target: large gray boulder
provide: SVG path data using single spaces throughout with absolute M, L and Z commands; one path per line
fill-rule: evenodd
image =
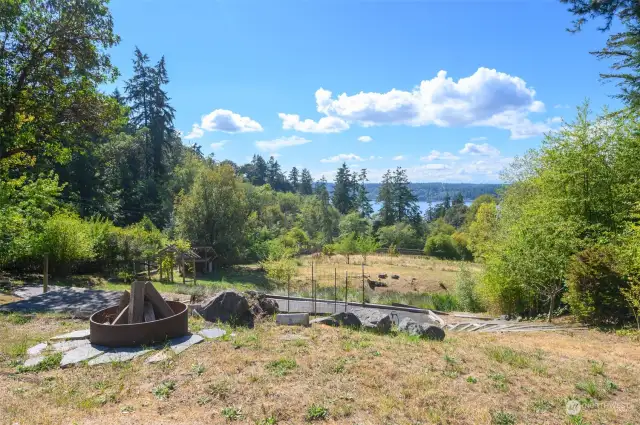
M 205 320 L 212 322 L 220 321 L 221 322 L 229 322 L 237 324 L 245 324 L 249 325 L 253 324 L 253 316 L 250 310 L 249 302 L 245 296 L 237 291 L 227 290 L 219 293 L 212 297 L 201 306 L 198 312 Z
M 444 340 L 445 336 L 445 331 L 440 327 L 435 325 L 425 324 L 420 325 L 422 333 L 422 337 L 427 339 L 440 341 Z
M 322 317 L 315 319 L 310 322 L 312 324 L 323 324 L 331 326 L 339 326 L 354 327 L 358 328 L 361 326 L 361 322 L 359 318 L 354 314 L 350 312 L 340 312 L 330 316 Z
M 260 293 L 256 291 L 246 291 L 247 299 L 249 303 L 251 312 L 255 317 L 269 315 L 273 315 L 279 312 L 279 306 L 277 302 L 273 299 L 269 299 L 264 293 Z
M 433 340 L 443 340 L 445 336 L 444 330 L 438 326 L 430 323 L 426 323 L 420 324 L 410 318 L 406 317 L 401 320 L 398 326 L 398 329 L 409 334 L 409 335 L 418 336 L 422 338 Z
M 409 335 L 416 336 L 422 336 L 420 324 L 408 317 L 404 317 L 398 325 L 398 330 L 404 332 L 408 333 Z
M 377 331 L 383 333 L 388 333 L 391 329 L 392 325 L 392 321 L 391 317 L 387 314 L 382 313 L 377 310 L 371 309 L 354 309 L 353 312 L 361 322 L 362 327 Z

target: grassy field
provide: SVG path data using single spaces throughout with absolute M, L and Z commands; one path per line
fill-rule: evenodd
M 388 304 L 395 302 L 439 310 L 455 310 L 455 299 L 450 295 L 454 292 L 456 277 L 462 266 L 473 272 L 478 273 L 482 269 L 479 264 L 445 261 L 424 257 L 373 255 L 368 257 L 364 269 L 366 277 L 384 282 L 389 286 L 371 289 L 365 284 L 365 299 L 369 302 Z M 182 278 L 175 273 L 175 283 L 162 282 L 157 279 L 159 275 L 151 275 L 155 286 L 161 293 L 194 295 L 201 299 L 218 291 L 232 288 L 243 291 L 254 290 L 285 294 L 287 286 L 269 281 L 258 264 L 249 264 L 220 269 L 214 273 L 198 276 L 195 286 L 190 277 L 186 280 L 186 285 L 182 285 Z M 313 260 L 313 277 L 318 286 L 317 293 L 318 298 L 333 299 L 336 295 L 334 291 L 334 277 L 337 276 L 337 297 L 342 301 L 345 297 L 345 272 L 348 277 L 347 299 L 358 302 L 362 300 L 362 257 L 351 255 L 350 264 L 346 264 L 346 258 L 340 255 Z M 88 287 L 105 290 L 129 290 L 130 284 L 109 282 L 103 277 L 85 275 L 51 280 L 51 285 Z M 304 256 L 297 259 L 297 271 L 291 282 L 291 295 L 311 296 L 311 256 Z M 14 283 L 28 282 L 40 284 L 41 280 L 39 276 L 27 277 L 20 281 L 14 279 Z M 378 274 L 387 274 L 387 279 L 379 279 Z M 392 274 L 400 275 L 398 279 L 391 279 Z
M 388 287 L 377 288 L 376 291 L 383 292 L 416 293 L 443 293 L 454 289 L 457 274 L 462 266 L 466 267 L 473 272 L 479 272 L 482 268 L 478 264 L 455 261 L 446 261 L 428 257 L 409 256 L 369 255 L 364 268 L 365 275 L 373 280 L 379 280 L 387 283 Z M 347 265 L 346 257 L 339 255 L 330 257 L 323 257 L 316 259 L 306 256 L 300 258 L 296 275 L 291 283 L 295 287 L 301 287 L 308 286 L 311 278 L 311 263 L 314 263 L 314 278 L 322 286 L 333 286 L 335 273 L 338 277 L 338 282 L 344 282 L 345 271 L 356 284 L 362 275 L 362 257 L 358 255 L 351 256 Z M 387 279 L 379 279 L 378 274 L 387 274 Z M 391 279 L 392 274 L 397 274 L 400 279 Z
M 640 414 L 640 344 L 630 338 L 590 330 L 571 333 L 449 334 L 443 343 L 421 341 L 399 334 L 383 335 L 326 327 L 296 328 L 275 326 L 271 320 L 260 322 L 254 329 L 238 328 L 223 340 L 203 343 L 162 364 L 148 365 L 140 358 L 130 363 L 24 373 L 15 371 L 27 348 L 47 337 L 77 328 L 86 327 L 86 323 L 43 314 L 30 319 L 20 316 L 0 316 L 0 416 L 3 424 L 135 424 L 139 423 L 172 424 L 233 423 L 263 424 L 312 422 L 350 424 L 636 424 Z M 579 416 L 567 416 L 565 405 L 571 399 L 580 401 L 582 410 Z M 200 328 L 203 322 L 191 322 L 191 327 Z

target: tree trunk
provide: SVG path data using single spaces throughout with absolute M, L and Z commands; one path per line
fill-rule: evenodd
M 555 295 L 552 295 L 550 298 L 550 304 L 549 311 L 548 315 L 547 322 L 551 322 L 555 301 Z

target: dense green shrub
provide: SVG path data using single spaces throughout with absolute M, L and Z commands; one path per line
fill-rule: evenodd
M 401 222 L 391 226 L 380 227 L 377 232 L 378 239 L 380 246 L 386 248 L 393 245 L 397 248 L 412 249 L 421 249 L 424 241 L 411 225 L 407 223 Z
M 457 276 L 455 293 L 459 307 L 464 311 L 475 312 L 484 311 L 480 298 L 477 292 L 477 283 L 476 278 L 472 272 L 464 265 L 460 267 L 460 271 Z
M 445 234 L 437 234 L 437 235 L 428 237 L 424 247 L 424 252 L 426 255 L 438 258 L 455 260 L 460 258 L 459 254 L 452 237 Z
M 621 290 L 628 286 L 628 282 L 617 270 L 617 262 L 613 248 L 609 246 L 594 246 L 586 249 L 575 255 L 568 267 L 567 276 L 568 291 L 563 299 L 570 305 L 572 311 L 580 320 L 594 324 L 619 324 L 630 318 L 630 310 Z
M 469 247 L 469 242 L 467 234 L 460 232 L 455 232 L 451 237 L 454 243 L 455 248 L 458 254 L 458 258 L 462 260 L 469 261 L 473 260 L 473 255 Z
M 38 243 L 37 253 L 41 255 L 48 253 L 50 261 L 50 270 L 52 274 L 63 275 L 68 273 L 81 262 L 90 260 L 94 258 L 95 254 L 88 225 L 76 215 L 71 213 L 58 213 L 51 217 L 46 223 Z

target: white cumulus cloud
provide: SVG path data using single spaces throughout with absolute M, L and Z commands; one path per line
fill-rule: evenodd
M 500 154 L 500 151 L 487 143 L 481 144 L 470 143 L 466 143 L 463 149 L 459 151 L 462 154 L 466 154 L 488 156 L 496 156 Z
M 419 158 L 423 161 L 445 160 L 449 160 L 454 161 L 459 159 L 459 157 L 449 152 L 441 152 L 437 150 L 432 150 L 429 155 Z
M 355 123 L 365 127 L 369 126 L 391 124 L 418 126 L 434 125 L 442 127 L 484 126 L 495 127 L 511 131 L 511 138 L 523 138 L 544 133 L 552 122 L 533 123 L 527 118 L 530 113 L 540 113 L 545 111 L 545 104 L 536 99 L 536 92 L 523 79 L 493 69 L 479 68 L 474 74 L 456 81 L 447 76 L 447 71 L 441 71 L 432 79 L 423 81 L 411 91 L 392 89 L 387 92 L 362 92 L 351 95 L 344 93 L 334 96 L 332 92 L 323 88 L 318 89 L 315 94 L 317 111 L 327 117 L 338 119 L 342 129 L 346 129 L 350 124 Z M 306 120 L 302 122 L 294 115 L 280 114 L 286 117 L 296 117 L 297 121 L 286 121 L 283 117 L 283 128 L 295 128 L 296 122 L 303 128 L 302 124 L 309 121 L 307 131 L 320 127 L 335 127 L 326 125 L 320 126 L 321 121 Z
M 479 136 L 481 137 L 474 137 L 468 140 L 471 142 L 473 142 L 486 141 L 488 138 L 484 136 Z
M 359 156 L 352 153 L 348 154 L 339 154 L 331 157 L 325 158 L 320 160 L 320 162 L 327 163 L 331 163 L 347 161 L 362 161 L 366 160 Z
M 406 159 L 405 158 L 405 156 L 401 155 L 397 155 L 399 156 L 394 156 L 392 159 L 397 161 L 402 160 Z
M 228 140 L 223 140 L 223 141 L 211 143 L 211 148 L 213 151 L 222 150 L 225 144 L 228 143 Z
M 301 145 L 312 142 L 310 140 L 296 136 L 292 136 L 290 137 L 284 137 L 272 140 L 260 141 L 256 141 L 255 144 L 260 150 L 267 151 L 274 151 L 278 150 L 282 148 Z
M 318 122 L 308 119 L 301 121 L 299 115 L 279 113 L 278 114 L 282 121 L 284 130 L 294 130 L 302 132 L 315 133 L 337 133 L 348 129 L 350 125 L 340 118 L 336 117 L 323 117 Z
M 202 116 L 200 124 L 197 123 L 193 124 L 191 132 L 184 139 L 191 139 L 204 137 L 204 131 L 220 131 L 228 133 L 235 133 L 258 132 L 263 131 L 262 125 L 248 117 L 242 116 L 229 110 L 217 109 L 206 115 Z
M 366 143 L 373 141 L 373 138 L 369 136 L 360 136 L 357 140 L 361 142 Z
M 193 124 L 191 132 L 185 136 L 184 135 L 184 139 L 191 140 L 191 139 L 195 139 L 203 137 L 204 133 L 204 130 L 197 124 Z

